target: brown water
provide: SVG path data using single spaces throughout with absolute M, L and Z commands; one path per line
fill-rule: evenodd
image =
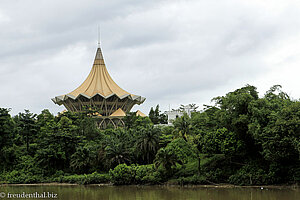
M 40 186 L 34 185 L 36 186 L 0 186 L 0 199 L 5 195 L 4 199 L 18 199 L 13 197 L 13 194 L 27 195 L 26 194 L 44 195 L 50 194 L 50 198 L 45 199 L 51 199 L 57 194 L 57 199 L 70 200 L 300 200 L 300 188 L 267 188 L 230 188 L 182 187 L 152 186 Z M 41 198 L 25 198 L 28 199 L 43 199 Z M 9 194 L 11 198 L 7 198 Z

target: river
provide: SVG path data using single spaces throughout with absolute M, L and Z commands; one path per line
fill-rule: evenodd
M 300 188 L 284 188 L 286 187 L 262 188 L 258 187 L 254 188 L 244 187 L 207 187 L 191 186 L 187 187 L 167 186 L 101 186 L 95 185 L 83 186 L 73 185 L 75 186 L 57 185 L 59 186 L 49 185 L 9 186 L 0 186 L 0 199 L 18 199 L 21 197 L 28 197 L 23 199 L 42 199 L 42 197 L 46 197 L 46 199 L 80 200 L 300 200 Z M 27 198 L 30 196 L 34 198 Z

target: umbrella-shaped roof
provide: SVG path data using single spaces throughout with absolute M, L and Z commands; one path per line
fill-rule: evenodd
M 56 103 L 60 105 L 65 99 L 70 98 L 75 99 L 80 96 L 83 96 L 89 99 L 98 94 L 105 98 L 109 98 L 113 95 L 115 95 L 122 99 L 128 97 L 133 100 L 140 102 L 138 104 L 145 102 L 145 98 L 137 95 L 134 95 L 124 90 L 114 82 L 107 70 L 103 57 L 102 52 L 100 47 L 98 47 L 93 65 L 93 66 L 88 76 L 82 84 L 77 88 L 71 92 L 65 95 L 58 96 L 52 99 Z
M 130 93 L 124 90 L 115 83 L 109 74 L 105 65 L 102 53 L 100 48 L 98 48 L 97 51 L 94 62 L 93 66 L 88 76 L 84 82 L 77 88 L 73 91 L 68 94 L 75 96 L 77 96 L 80 94 L 84 94 L 91 97 L 98 93 L 105 97 L 111 95 L 111 94 L 115 94 L 120 97 L 120 96 L 127 95 L 131 95 Z

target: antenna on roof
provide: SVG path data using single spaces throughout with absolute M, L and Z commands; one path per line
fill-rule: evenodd
M 98 25 L 98 48 L 100 48 L 100 25 Z

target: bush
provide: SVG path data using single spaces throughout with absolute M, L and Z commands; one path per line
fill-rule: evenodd
M 37 183 L 42 182 L 43 179 L 42 176 L 38 175 L 35 175 L 30 172 L 25 172 L 24 170 L 18 171 L 19 170 L 14 170 L 12 171 L 2 175 L 2 182 L 5 183 L 18 184 L 25 183 L 23 184 L 33 183 Z
M 68 176 L 64 176 L 61 178 L 61 182 L 66 183 L 72 183 L 83 184 L 85 178 L 86 179 L 86 177 L 85 177 L 86 175 L 70 175 Z
M 134 167 L 130 166 L 128 166 L 125 164 L 120 164 L 113 169 L 114 170 L 110 169 L 109 174 L 112 183 L 118 185 L 133 184 L 135 180 L 135 171 Z
M 135 166 L 135 179 L 136 183 L 145 184 L 156 184 L 160 182 L 161 182 L 161 176 L 159 172 L 156 172 L 153 164 L 149 164 L 151 165 L 143 165 Z
M 144 165 L 136 166 L 135 169 L 136 173 L 135 171 L 135 178 L 136 182 L 141 183 L 143 183 L 143 180 L 142 179 L 146 176 L 150 174 L 151 172 L 156 171 L 153 168 L 153 164 L 149 165 Z
M 263 169 L 260 168 L 255 165 L 251 164 L 247 164 L 241 168 L 233 175 L 229 177 L 229 182 L 233 184 L 240 185 L 258 185 L 273 184 L 275 179 L 274 174 L 273 172 L 267 172 Z
M 85 184 L 92 184 L 105 183 L 109 182 L 109 175 L 107 174 L 100 174 L 96 172 L 95 172 L 91 174 L 73 175 L 65 176 L 61 176 L 53 179 L 59 182 L 68 183 Z
M 88 174 L 85 180 L 84 184 L 92 184 L 105 183 L 109 182 L 110 179 L 109 174 L 102 174 L 95 172 L 91 174 Z
M 154 172 L 151 174 L 147 175 L 142 178 L 142 182 L 145 184 L 158 184 L 162 182 L 161 174 L 158 172 Z

